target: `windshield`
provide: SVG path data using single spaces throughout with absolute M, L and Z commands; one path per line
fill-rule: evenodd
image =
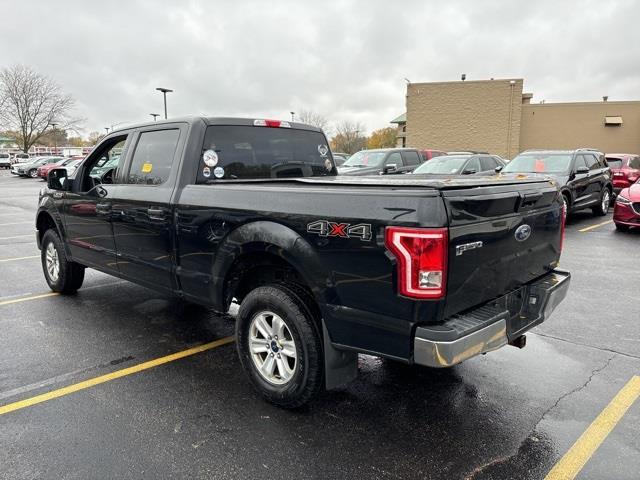
M 302 177 L 335 175 L 336 171 L 326 137 L 322 132 L 300 129 L 251 126 L 215 125 L 207 128 L 198 166 L 198 182 L 221 180 L 273 178 L 297 178 Z
M 607 163 L 610 168 L 616 168 L 614 169 L 622 168 L 623 164 L 623 159 L 618 157 L 606 157 L 606 159 Z
M 519 155 L 509 162 L 502 170 L 502 172 L 529 173 L 568 173 L 571 162 L 571 154 L 549 153 L 530 153 Z
M 380 167 L 387 153 L 388 152 L 372 151 L 363 150 L 356 153 L 351 156 L 342 166 L 345 167 L 355 167 L 359 168 L 368 167 Z
M 439 156 L 431 159 L 421 165 L 414 170 L 413 174 L 458 174 L 468 159 L 470 157 L 464 156 Z

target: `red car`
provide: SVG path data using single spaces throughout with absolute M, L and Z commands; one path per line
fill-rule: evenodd
M 84 157 L 78 157 L 74 157 L 66 158 L 54 163 L 42 165 L 43 166 L 38 167 L 37 172 L 38 177 L 39 177 L 46 181 L 49 173 L 52 169 L 61 167 L 65 166 L 71 162 L 78 159 L 82 159 Z
M 605 155 L 606 160 L 612 172 L 612 176 L 614 191 L 617 195 L 622 189 L 627 188 L 634 183 L 640 178 L 640 156 L 633 154 L 615 154 L 614 153 Z
M 615 203 L 613 220 L 618 231 L 626 231 L 631 227 L 640 227 L 640 180 L 627 188 L 621 190 L 616 199 Z

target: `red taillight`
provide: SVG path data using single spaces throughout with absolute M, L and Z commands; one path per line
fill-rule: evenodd
M 448 232 L 446 228 L 430 229 L 394 227 L 387 227 L 385 233 L 385 245 L 393 253 L 397 261 L 398 285 L 400 294 L 406 297 L 435 299 L 444 298 L 446 291 L 446 282 L 448 239 Z
M 567 207 L 566 203 L 563 203 L 561 213 L 562 216 L 561 221 L 561 231 L 560 248 L 560 252 L 562 252 L 564 241 L 565 233 L 565 229 L 567 214 Z

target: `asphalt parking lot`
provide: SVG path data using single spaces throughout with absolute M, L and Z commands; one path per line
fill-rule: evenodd
M 241 371 L 232 341 L 233 316 L 221 316 L 94 271 L 88 271 L 83 288 L 73 297 L 50 294 L 42 274 L 32 225 L 42 181 L 13 177 L 7 170 L 0 173 L 0 478 L 154 478 L 335 478 L 562 479 L 640 479 L 640 296 L 640 232 L 616 233 L 610 217 L 593 217 L 589 211 L 576 214 L 568 221 L 562 266 L 573 273 L 571 292 L 549 321 L 529 334 L 524 350 L 508 347 L 447 370 L 414 369 L 362 355 L 359 379 L 343 390 L 326 393 L 303 410 L 291 412 L 272 407 L 255 395 Z

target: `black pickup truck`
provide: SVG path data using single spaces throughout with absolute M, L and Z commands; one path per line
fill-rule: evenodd
M 323 131 L 302 124 L 259 119 L 191 118 L 146 124 L 109 133 L 68 179 L 65 169 L 53 170 L 40 196 L 36 227 L 44 274 L 52 290 L 71 294 L 81 287 L 86 266 L 226 313 L 234 300 L 240 305 L 236 319 L 237 349 L 242 364 L 255 388 L 271 402 L 284 407 L 301 406 L 322 388 L 335 388 L 356 377 L 358 352 L 430 367 L 447 367 L 508 344 L 524 346 L 524 333 L 546 319 L 565 296 L 571 279 L 569 273 L 557 269 L 563 238 L 563 202 L 556 185 L 546 179 L 508 176 L 426 179 L 406 175 L 365 177 L 338 176 Z

